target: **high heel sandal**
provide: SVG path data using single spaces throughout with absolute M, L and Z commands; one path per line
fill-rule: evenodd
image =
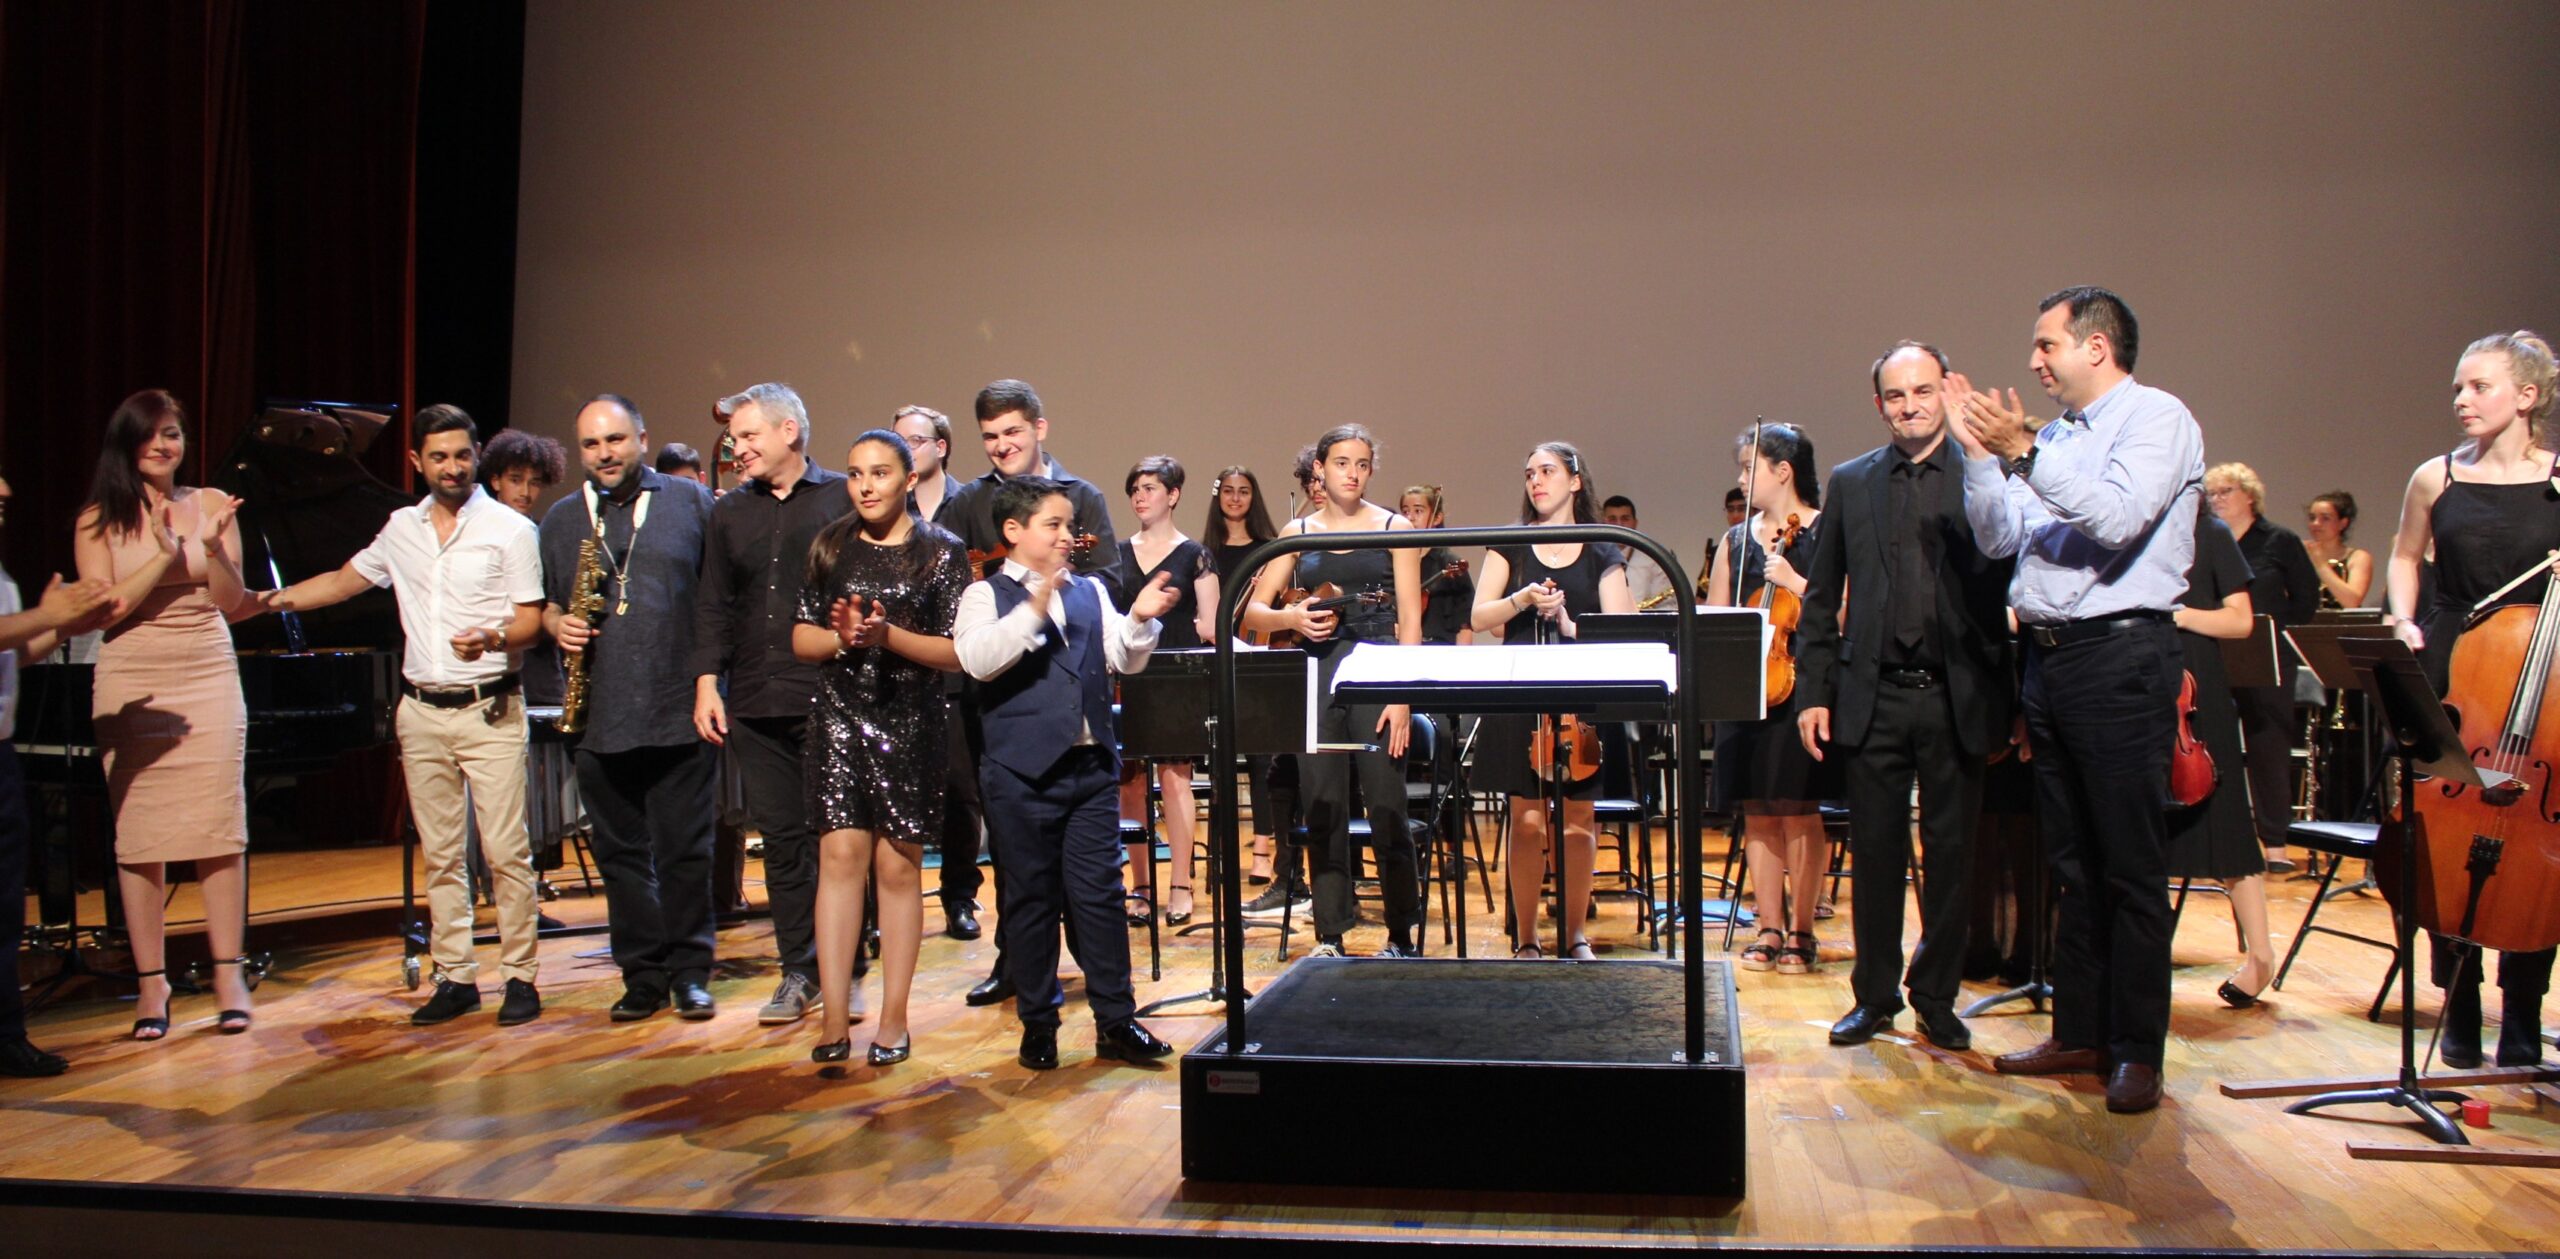
M 1818 964 L 1818 941 L 1812 932 L 1790 932 L 1786 934 L 1787 945 L 1776 952 L 1775 968 L 1781 974 L 1804 974 L 1813 972 Z M 1803 940 L 1802 947 L 1795 944 L 1795 940 Z
M 1563 951 L 1562 956 L 1570 960 L 1583 961 L 1597 961 L 1596 955 L 1588 939 L 1581 939 L 1573 942 L 1570 947 Z
M 1177 911 L 1168 907 L 1164 912 L 1163 918 L 1166 925 L 1180 926 L 1189 922 L 1193 915 L 1193 911 L 1188 909 Z M 1184 883 L 1170 886 L 1169 891 L 1191 892 L 1191 886 Z
M 868 1064 L 875 1068 L 891 1066 L 906 1061 L 910 1055 L 912 1037 L 910 1033 L 894 1046 L 885 1046 L 876 1039 L 867 1049 L 866 1055 Z
M 1514 960 L 1534 960 L 1543 959 L 1545 955 L 1542 945 L 1533 941 L 1516 947 L 1512 956 Z
M 849 1060 L 851 1053 L 851 1044 L 849 1034 L 846 1038 L 814 1046 L 810 1057 L 814 1063 L 825 1064 L 841 1063 Z
M 132 1040 L 149 1042 L 164 1039 L 170 1028 L 170 1021 L 167 1016 L 169 1003 L 173 1002 L 176 994 L 173 985 L 169 994 L 164 1001 L 163 1015 L 158 1017 L 139 1017 L 134 1020 L 130 1035 Z M 136 972 L 135 977 L 137 981 L 166 976 L 165 968 Z
M 1142 888 L 1128 891 L 1124 895 L 1124 909 L 1127 925 L 1134 928 L 1147 926 L 1153 919 L 1155 910 L 1151 890 Z M 1143 907 L 1134 909 L 1130 906 Z
M 217 1014 L 216 1029 L 224 1035 L 245 1033 L 252 1026 L 253 1016 L 249 1009 L 222 1009 Z M 247 970 L 248 956 L 242 956 L 214 962 L 214 966 L 243 966 L 242 977 L 244 984 L 254 991 L 255 983 Z
M 1756 940 L 1740 950 L 1739 963 L 1744 970 L 1762 972 L 1773 970 L 1785 943 L 1784 933 L 1774 929 L 1761 929 Z M 1774 936 L 1776 943 L 1769 942 Z

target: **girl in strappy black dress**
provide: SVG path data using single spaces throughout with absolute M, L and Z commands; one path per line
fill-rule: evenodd
M 1471 624 L 1481 632 L 1502 628 L 1505 647 L 1575 639 L 1577 618 L 1596 613 L 1628 613 L 1634 610 L 1620 548 L 1606 543 L 1501 546 L 1488 550 L 1477 586 Z M 1541 724 L 1530 714 L 1486 716 L 1478 730 L 1472 786 L 1507 796 L 1510 820 L 1509 892 L 1515 926 L 1515 958 L 1543 955 L 1536 928 L 1540 890 L 1549 862 L 1548 782 L 1533 770 L 1530 749 Z M 1593 804 L 1602 776 L 1594 774 L 1564 787 L 1563 908 L 1558 954 L 1586 961 L 1593 956 L 1584 931 L 1597 853 Z M 1520 524 L 1598 523 L 1597 500 L 1578 449 L 1565 442 L 1548 442 L 1533 449 L 1525 465 Z M 1597 737 L 1597 729 L 1585 724 L 1584 737 Z
M 1421 908 L 1415 849 L 1408 826 L 1402 762 L 1410 737 L 1410 706 L 1356 704 L 1332 695 L 1333 674 L 1354 643 L 1365 641 L 1417 644 L 1421 640 L 1420 545 L 1410 549 L 1300 552 L 1293 566 L 1276 564 L 1260 575 L 1245 611 L 1246 627 L 1261 634 L 1283 629 L 1298 633 L 1319 665 L 1319 741 L 1374 743 L 1376 751 L 1306 755 L 1298 758 L 1313 874 L 1317 956 L 1341 956 L 1346 932 L 1358 924 L 1349 822 L 1352 774 L 1357 773 L 1375 850 L 1389 941 L 1379 956 L 1416 956 Z M 1376 443 L 1366 428 L 1352 423 L 1328 431 L 1313 447 L 1322 506 L 1283 528 L 1286 533 L 1405 531 L 1413 526 L 1398 513 L 1363 499 L 1374 468 Z M 1345 593 L 1382 595 L 1335 611 L 1313 609 L 1309 600 L 1271 607 L 1291 586 L 1312 591 L 1328 582 Z
M 2241 970 L 2219 990 L 2224 1002 L 2238 1009 L 2253 1005 L 2273 975 L 2265 885 L 2267 863 L 2251 816 L 2239 708 L 2228 685 L 2220 642 L 2249 636 L 2255 614 L 2251 568 L 2230 528 L 2208 507 L 2200 505 L 2187 590 L 2175 615 L 2185 667 L 2196 683 L 2190 724 L 2220 771 L 2214 792 L 2195 807 L 2169 810 L 2165 866 L 2170 878 L 2209 878 L 2223 884 L 2247 949 Z
M 1118 558 L 1109 575 L 1113 601 L 1125 614 L 1132 600 L 1162 572 L 1180 599 L 1159 621 L 1158 651 L 1198 648 L 1211 640 L 1221 580 L 1206 549 L 1174 528 L 1171 513 L 1178 506 L 1186 474 L 1181 464 L 1168 455 L 1143 458 L 1129 471 L 1123 486 L 1141 528 L 1118 544 Z M 1165 921 L 1176 926 L 1188 922 L 1193 912 L 1193 860 L 1196 802 L 1192 787 L 1194 760 L 1181 758 L 1149 762 L 1163 803 L 1163 827 L 1172 866 L 1164 909 Z M 1122 817 L 1143 819 L 1149 791 L 1145 774 L 1133 774 L 1122 785 Z M 1145 856 L 1141 851 L 1127 868 L 1132 878 L 1142 877 Z M 1146 900 L 1143 888 L 1132 891 L 1133 903 Z
M 1214 493 L 1203 535 L 1213 557 L 1221 591 L 1231 598 L 1253 589 L 1252 575 L 1237 572 L 1245 555 L 1276 534 L 1255 473 L 1241 465 L 1231 465 L 1221 470 L 1213 485 Z M 1271 882 L 1277 818 L 1288 810 L 1275 807 L 1276 801 L 1270 786 L 1275 757 L 1252 756 L 1245 758 L 1246 801 L 1252 820 L 1251 862 L 1245 882 L 1257 886 Z M 1215 613 L 1207 620 L 1214 634 Z
M 1744 969 L 1806 974 L 1819 964 L 1814 925 L 1827 848 L 1819 803 L 1839 795 L 1836 766 L 1814 762 L 1796 732 L 1796 696 L 1790 696 L 1756 722 L 1718 722 L 1715 734 L 1714 809 L 1740 815 L 1754 895 L 1757 936 L 1739 957 Z M 1728 532 L 1711 569 L 1708 603 L 1715 606 L 1756 606 L 1770 584 L 1801 595 L 1820 517 L 1818 476 L 1811 441 L 1791 424 L 1765 424 L 1740 436 L 1736 458 L 1755 513 Z M 1771 547 L 1792 519 L 1799 528 L 1794 540 L 1772 556 Z M 1738 593 L 1734 565 L 1739 563 L 1741 576 Z
M 2554 358 L 2548 340 L 2528 331 L 2484 337 L 2467 348 L 2456 369 L 2455 406 L 2466 442 L 2455 451 L 2419 466 L 2409 484 L 2387 571 L 2388 606 L 2396 634 L 2415 650 L 2440 693 L 2446 687 L 2454 646 L 2477 603 L 2560 548 L 2560 487 L 2556 487 L 2551 419 L 2555 390 Z M 2528 1066 L 2541 1060 L 2541 1003 L 2550 983 L 2554 950 L 2500 954 L 2498 971 L 2505 1015 L 2495 1059 L 2502 1066 Z M 2434 980 L 2448 990 L 2439 1051 L 2448 1066 L 2481 1066 L 2481 964 L 2466 957 L 2456 974 L 2454 951 L 2437 937 L 2432 941 Z M 2544 597 L 2548 576 L 2526 581 L 2499 599 L 2499 606 L 2537 603 Z M 2419 563 L 2432 545 L 2436 577 L 2432 601 L 2419 607 Z
M 815 926 L 821 995 L 821 1039 L 812 1059 L 829 1064 L 848 1059 L 853 961 L 862 934 L 866 880 L 876 879 L 884 997 L 867 1060 L 874 1066 L 892 1065 L 908 1057 L 908 1000 L 921 940 L 921 847 L 941 831 L 948 751 L 943 672 L 959 668 L 949 631 L 971 573 L 960 538 L 914 517 L 905 508 L 915 478 L 911 451 L 896 433 L 875 428 L 858 435 L 851 449 L 846 485 L 854 510 L 819 533 L 806 560 L 810 571 L 798 606 L 791 647 L 798 659 L 824 665 L 808 728 L 806 777 L 812 826 L 820 831 Z

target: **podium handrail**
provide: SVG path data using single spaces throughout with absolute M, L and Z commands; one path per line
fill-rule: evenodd
M 1694 588 L 1676 553 L 1656 539 L 1624 526 L 1576 523 L 1451 529 L 1306 533 L 1276 537 L 1251 549 L 1235 571 L 1258 574 L 1273 559 L 1309 550 L 1341 551 L 1552 543 L 1613 543 L 1654 558 L 1677 591 Z M 1705 1055 L 1705 978 L 1703 917 L 1694 909 L 1702 900 L 1704 778 L 1694 742 L 1699 736 L 1697 689 L 1683 684 L 1673 694 L 1676 781 L 1674 804 L 1681 855 L 1678 895 L 1683 943 L 1684 1063 L 1699 1064 Z M 1234 661 L 1241 598 L 1219 599 L 1213 677 L 1212 839 L 1230 853 L 1241 840 L 1235 735 L 1239 706 Z M 1217 888 L 1226 975 L 1241 990 L 1244 969 L 1241 875 L 1229 861 Z M 1696 637 L 1697 617 L 1694 599 L 1673 600 L 1677 623 L 1672 647 L 1683 678 Z M 1228 1000 L 1225 1053 L 1240 1056 L 1249 1042 L 1246 1001 Z

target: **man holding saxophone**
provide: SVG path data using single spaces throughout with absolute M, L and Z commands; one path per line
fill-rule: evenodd
M 713 956 L 712 854 L 714 757 L 691 723 L 693 604 L 712 505 L 711 493 L 695 481 L 651 469 L 643 414 L 629 399 L 607 392 L 587 401 L 576 418 L 575 445 L 587 478 L 576 493 L 552 505 L 538 530 L 547 602 L 543 623 L 562 650 L 566 687 L 562 730 L 575 738 L 574 765 L 606 890 L 612 951 L 626 988 L 609 1013 L 615 1023 L 644 1020 L 671 1003 L 681 1019 L 708 1019 L 716 1009 L 708 985 Z

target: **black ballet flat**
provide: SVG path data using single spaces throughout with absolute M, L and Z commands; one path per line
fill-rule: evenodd
M 821 1044 L 813 1048 L 811 1058 L 813 1062 L 823 1064 L 843 1063 L 851 1057 L 851 1044 L 849 1036 L 834 1042 Z
M 2248 1009 L 2258 1004 L 2259 996 L 2242 991 L 2233 983 L 2227 980 L 2221 983 L 2217 991 L 2220 998 L 2232 1009 Z
M 885 1046 L 875 1040 L 868 1048 L 866 1057 L 869 1065 L 875 1068 L 891 1066 L 905 1061 L 910 1057 L 911 1035 L 894 1046 Z

